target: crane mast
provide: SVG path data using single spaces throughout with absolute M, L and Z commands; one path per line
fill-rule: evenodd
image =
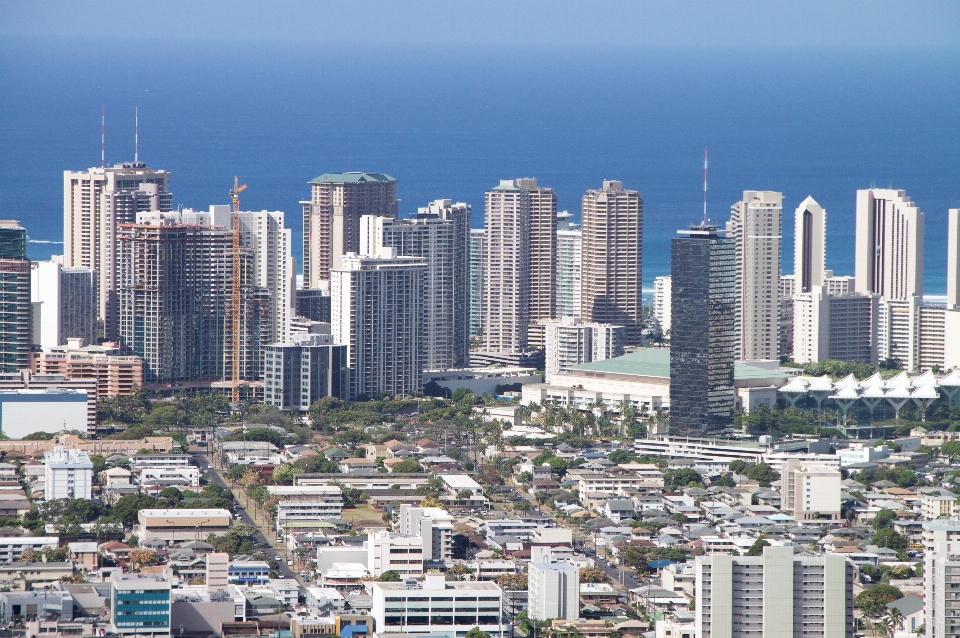
M 232 203 L 233 254 L 231 309 L 232 317 L 232 403 L 239 404 L 240 350 L 240 327 L 241 265 L 240 252 L 241 248 L 240 221 L 240 208 L 239 193 L 247 188 L 246 184 L 240 185 L 236 176 L 233 187 L 230 191 Z

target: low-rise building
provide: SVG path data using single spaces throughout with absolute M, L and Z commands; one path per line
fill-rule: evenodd
M 228 580 L 232 583 L 255 583 L 262 584 L 268 582 L 270 569 L 269 564 L 265 561 L 230 561 L 228 568 Z
M 111 578 L 110 616 L 112 632 L 122 635 L 149 636 L 156 638 L 170 635 L 171 623 L 171 582 L 162 576 L 115 572 Z
M 37 355 L 37 372 L 41 374 L 58 374 L 70 379 L 96 379 L 96 399 L 132 394 L 134 387 L 143 385 L 143 360 L 134 355 L 121 355 L 119 347 L 110 344 L 94 345 L 84 345 L 83 340 L 78 338 L 67 338 L 67 344 L 51 348 Z
M 367 568 L 373 576 L 378 577 L 387 571 L 395 571 L 402 577 L 422 575 L 424 558 L 423 547 L 423 539 L 420 535 L 413 536 L 395 533 L 384 530 L 380 530 L 368 534 L 367 546 L 368 550 Z
M 18 562 L 23 553 L 29 551 L 41 552 L 45 549 L 56 549 L 58 546 L 58 537 L 15 537 L 0 537 L 0 564 L 9 564 Z
M 44 458 L 45 470 L 44 497 L 46 501 L 61 499 L 79 499 L 90 500 L 92 493 L 92 462 L 85 451 L 58 447 L 52 451 L 44 452 Z
M 170 542 L 205 539 L 210 533 L 220 535 L 228 531 L 232 518 L 230 511 L 223 509 L 143 509 L 138 513 L 138 534 L 141 541 L 153 538 Z
M 316 521 L 327 518 L 340 518 L 344 506 L 341 487 L 334 485 L 312 485 L 282 486 L 268 486 L 269 493 L 278 499 L 276 519 L 276 526 L 278 533 L 289 523 L 300 521 Z
M 841 511 L 841 475 L 838 470 L 817 464 L 800 461 L 788 461 L 783 464 L 782 473 L 782 489 L 783 511 L 789 513 L 797 522 L 813 520 L 839 520 Z

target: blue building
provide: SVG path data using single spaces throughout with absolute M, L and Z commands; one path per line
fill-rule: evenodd
M 111 579 L 111 619 L 112 631 L 121 635 L 132 635 L 149 637 L 170 636 L 171 602 L 171 582 L 162 576 L 115 572 Z
M 270 568 L 267 562 L 263 561 L 233 561 L 229 564 L 228 573 L 228 578 L 230 583 L 254 583 L 261 584 L 266 583 L 269 579 Z

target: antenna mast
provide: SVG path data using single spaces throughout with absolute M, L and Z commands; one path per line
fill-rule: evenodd
M 135 163 L 138 162 L 138 106 L 135 106 Z
M 703 203 L 703 226 L 706 226 L 707 222 L 707 196 L 708 184 L 707 180 L 708 158 L 708 150 L 705 146 L 704 159 L 704 172 L 703 195 L 704 200 Z
M 241 334 L 240 327 L 241 313 L 240 309 L 241 293 L 241 263 L 240 254 L 241 248 L 240 225 L 240 206 L 239 193 L 247 188 L 246 184 L 240 184 L 236 176 L 230 193 L 232 204 L 233 246 L 232 291 L 231 299 L 232 357 L 232 388 L 231 399 L 234 404 L 239 403 L 240 351 L 240 340 Z
M 102 105 L 101 124 L 101 167 L 105 169 L 105 105 Z

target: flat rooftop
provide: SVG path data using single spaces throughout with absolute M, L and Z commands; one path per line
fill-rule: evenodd
M 591 362 L 573 366 L 571 371 L 591 371 L 669 379 L 670 375 L 670 348 L 641 348 L 634 352 L 611 359 Z M 786 379 L 788 376 L 775 370 L 766 369 L 745 363 L 735 362 L 734 367 L 734 380 L 781 378 Z

